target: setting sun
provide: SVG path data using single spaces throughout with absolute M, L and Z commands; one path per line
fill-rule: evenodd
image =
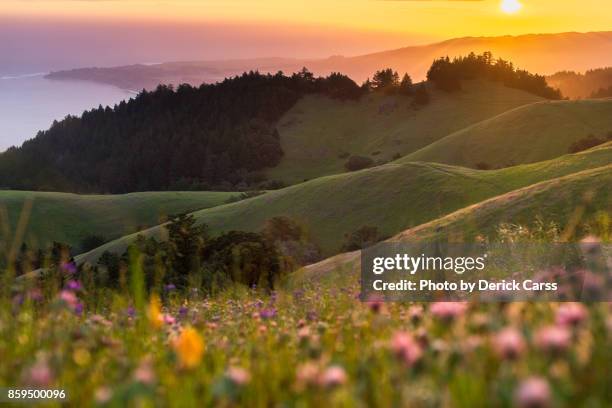
M 523 6 L 519 0 L 502 0 L 500 7 L 503 12 L 507 14 L 512 14 L 516 13 L 521 10 Z

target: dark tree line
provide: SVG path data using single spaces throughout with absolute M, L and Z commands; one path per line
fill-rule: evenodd
M 448 92 L 452 92 L 461 89 L 461 80 L 478 79 L 485 79 L 501 83 L 509 87 L 523 90 L 548 99 L 561 99 L 561 92 L 552 88 L 547 83 L 545 77 L 537 74 L 532 74 L 524 70 L 516 69 L 511 62 L 500 59 L 494 59 L 490 52 L 486 52 L 481 55 L 471 53 L 465 57 L 459 57 L 452 60 L 447 57 L 435 60 L 427 73 L 427 79 L 435 84 L 440 89 Z
M 175 89 L 170 86 L 160 86 L 153 92 L 142 91 L 135 99 L 117 105 L 84 112 L 81 117 L 68 116 L 17 148 L 11 148 L 0 156 L 0 187 L 19 189 L 113 193 L 193 187 L 203 189 L 233 189 L 263 181 L 258 171 L 277 165 L 283 154 L 275 124 L 304 94 L 317 93 L 340 99 L 356 99 L 362 94 L 361 90 L 349 77 L 336 73 L 318 79 L 305 69 L 291 76 L 281 74 L 269 75 L 252 72 L 214 84 L 197 87 L 182 85 Z

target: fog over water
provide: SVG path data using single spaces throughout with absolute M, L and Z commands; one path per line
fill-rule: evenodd
M 24 141 L 35 136 L 39 130 L 48 129 L 54 120 L 62 119 L 68 114 L 79 115 L 84 111 L 102 105 L 113 105 L 134 95 L 124 90 L 110 86 L 83 81 L 65 81 L 49 80 L 44 78 L 45 73 L 34 73 L 30 74 L 0 76 L 0 152 L 13 145 L 19 145 Z

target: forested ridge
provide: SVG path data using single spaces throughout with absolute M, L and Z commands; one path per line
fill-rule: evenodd
M 119 193 L 156 190 L 222 190 L 269 189 L 280 185 L 274 180 L 266 180 L 262 170 L 278 165 L 283 155 L 279 134 L 275 126 L 279 119 L 304 95 L 315 93 L 338 99 L 357 99 L 366 92 L 412 95 L 416 105 L 426 105 L 431 101 L 424 84 L 414 85 L 406 73 L 400 82 L 400 74 L 390 69 L 382 69 L 360 86 L 344 74 L 334 73 L 326 77 L 316 77 L 305 68 L 289 77 L 280 72 L 274 75 L 251 72 L 213 84 L 204 84 L 198 87 L 184 84 L 176 87 L 161 85 L 154 91 L 144 90 L 133 99 L 111 107 L 102 107 L 84 112 L 81 117 L 67 116 L 19 147 L 13 147 L 0 155 L 0 188 L 72 192 Z M 511 63 L 485 54 L 453 59 L 443 58 L 434 61 L 428 73 L 428 80 L 447 93 L 461 91 L 461 80 L 480 79 L 495 81 L 551 99 L 561 99 L 561 94 L 547 85 L 544 77 L 515 69 Z
M 334 73 L 325 78 L 315 78 L 305 70 L 290 77 L 282 74 L 268 75 L 251 72 L 214 84 L 206 84 L 199 87 L 181 85 L 176 89 L 170 86 L 160 86 L 153 92 L 144 91 L 128 102 L 122 102 L 114 107 L 99 108 L 84 112 L 81 117 L 68 116 L 17 148 L 11 148 L 0 156 L 0 186 L 17 189 L 115 193 L 135 191 L 196 188 L 201 189 L 234 189 L 262 181 L 258 171 L 277 164 L 283 154 L 274 123 L 306 93 L 320 93 L 335 98 L 358 98 L 361 92 L 360 87 L 346 76 Z

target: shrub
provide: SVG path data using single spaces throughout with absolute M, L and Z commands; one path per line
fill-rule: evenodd
M 492 167 L 488 163 L 484 162 L 479 162 L 474 166 L 479 170 L 490 170 Z
M 602 144 L 606 141 L 605 140 L 598 138 L 591 134 L 575 142 L 569 147 L 568 152 L 571 153 L 575 153 L 583 151 L 595 146 Z
M 367 168 L 373 165 L 373 161 L 370 157 L 360 156 L 355 155 L 350 157 L 349 158 L 345 165 L 346 170 L 351 171 L 355 171 Z
M 88 252 L 102 245 L 107 241 L 104 237 L 97 235 L 89 235 L 81 240 L 80 249 L 82 253 Z
M 345 242 L 340 250 L 345 251 L 353 251 L 365 248 L 373 245 L 382 239 L 378 231 L 377 227 L 369 226 L 364 226 L 349 234 L 345 234 Z
M 232 203 L 237 202 L 251 198 L 256 197 L 266 193 L 263 191 L 247 191 L 239 194 L 239 195 L 231 197 L 224 202 L 228 203 Z
M 280 261 L 280 256 L 275 246 L 271 243 L 261 234 L 249 232 L 231 231 L 210 241 L 204 252 L 205 271 L 215 274 L 222 273 L 227 278 L 236 283 L 244 284 L 250 287 L 254 285 L 272 290 L 276 281 L 280 276 L 282 271 Z
M 427 86 L 424 84 L 426 83 L 422 83 L 417 86 L 415 91 L 414 94 L 414 98 L 413 103 L 418 106 L 423 106 L 429 104 L 430 100 L 429 91 L 428 93 Z

